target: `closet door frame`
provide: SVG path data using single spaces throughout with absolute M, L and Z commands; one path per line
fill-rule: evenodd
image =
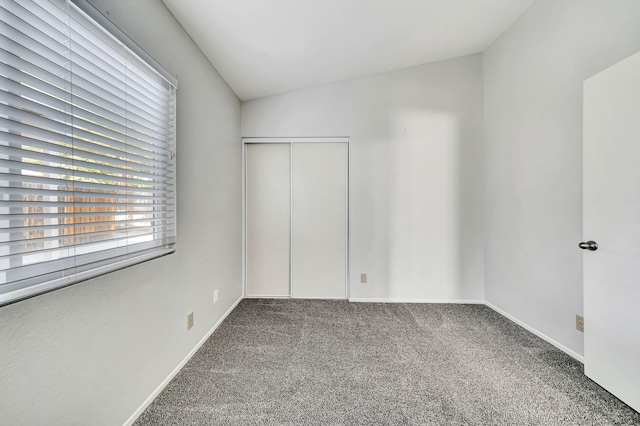
M 345 278 L 345 285 L 344 300 L 348 300 L 350 296 L 350 237 L 350 231 L 351 227 L 350 218 L 350 137 L 244 137 L 242 140 L 242 219 L 243 223 L 242 232 L 242 281 L 243 289 L 242 293 L 244 298 L 260 297 L 258 296 L 247 296 L 247 166 L 247 146 L 250 144 L 268 144 L 272 143 L 281 144 L 289 144 L 291 149 L 293 144 L 302 143 L 342 143 L 346 144 L 346 171 L 345 175 L 346 183 L 346 222 L 347 228 L 345 234 L 346 241 Z M 282 298 L 287 299 L 291 298 L 292 290 L 292 284 L 291 280 L 292 272 L 290 263 L 289 280 L 289 296 L 269 296 L 269 298 Z M 293 175 L 293 159 L 290 154 L 290 174 Z M 292 195 L 290 210 L 292 218 L 293 216 L 293 197 Z M 290 183 L 292 190 L 293 184 L 293 176 L 291 176 Z M 290 225 L 290 239 L 292 230 Z

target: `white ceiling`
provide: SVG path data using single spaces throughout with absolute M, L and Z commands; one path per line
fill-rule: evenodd
M 483 51 L 532 4 L 535 0 L 162 0 L 179 21 L 240 99 L 246 100 L 436 61 Z

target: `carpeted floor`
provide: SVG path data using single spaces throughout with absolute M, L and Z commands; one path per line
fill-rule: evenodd
M 177 376 L 139 418 L 135 425 L 490 425 L 640 425 L 640 415 L 584 376 L 582 364 L 483 305 L 419 304 L 369 304 L 340 301 L 260 300 L 244 299 Z

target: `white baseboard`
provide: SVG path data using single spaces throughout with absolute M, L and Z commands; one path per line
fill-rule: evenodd
M 292 297 L 293 300 L 322 300 L 341 301 L 347 301 L 349 300 L 345 297 Z
M 280 299 L 303 300 L 348 300 L 344 297 L 335 297 L 337 298 L 329 297 L 292 297 L 288 295 L 246 295 L 245 298 L 250 299 Z
M 248 299 L 290 299 L 292 298 L 288 295 L 252 295 L 246 294 L 248 295 L 243 296 Z
M 219 326 L 243 299 L 241 295 L 214 325 L 196 345 L 187 355 L 160 384 L 145 400 L 139 408 L 128 418 L 124 424 L 124 426 L 131 426 L 137 419 L 178 373 L 208 339 Z
M 584 357 L 580 355 L 563 345 L 541 332 L 497 307 L 488 302 L 484 302 L 485 305 L 513 322 L 517 324 L 544 340 L 566 353 L 578 361 L 584 364 Z
M 483 304 L 486 303 L 482 300 L 471 300 L 449 299 L 420 299 L 398 298 L 348 298 L 349 302 L 379 303 L 410 303 L 433 304 Z

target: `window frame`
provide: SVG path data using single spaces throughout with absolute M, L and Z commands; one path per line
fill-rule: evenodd
M 151 232 L 153 242 L 159 234 L 163 238 L 170 237 L 171 242 L 158 247 L 153 247 L 148 250 L 136 251 L 122 255 L 102 258 L 99 254 L 114 248 L 91 251 L 84 254 L 91 256 L 94 252 L 99 260 L 95 265 L 90 262 L 86 265 L 76 265 L 78 255 L 76 242 L 69 245 L 69 250 L 73 250 L 75 254 L 59 258 L 61 264 L 75 264 L 58 270 L 62 277 L 44 280 L 38 275 L 0 283 L 0 307 L 9 304 L 74 284 L 146 261 L 170 254 L 175 252 L 177 244 L 177 165 L 175 160 L 176 144 L 176 131 L 177 118 L 176 111 L 178 82 L 176 78 L 165 69 L 121 30 L 86 0 L 52 0 L 60 4 L 64 3 L 96 27 L 98 31 L 112 40 L 121 48 L 127 51 L 129 56 L 139 59 L 139 65 L 147 67 L 153 73 L 164 80 L 170 86 L 169 107 L 173 112 L 168 115 L 169 125 L 172 130 L 169 147 L 170 159 L 168 168 L 158 168 L 158 170 L 172 176 L 167 182 L 172 187 L 169 206 L 167 212 L 171 213 L 173 231 L 168 234 Z M 158 205 L 154 201 L 147 206 L 152 212 L 150 222 L 154 223 L 158 220 L 155 214 Z M 12 234 L 16 227 L 10 224 L 7 234 Z M 78 217 L 74 210 L 71 217 L 75 224 Z M 27 256 L 29 252 L 22 251 L 14 256 Z M 133 215 L 127 209 L 123 215 Z M 129 241 L 121 247 L 129 247 Z M 53 219 L 61 217 L 59 212 Z M 0 148 L 9 147 L 3 143 Z M 3 131 L 0 135 L 11 134 Z M 58 247 L 59 251 L 65 250 L 64 248 Z M 75 133 L 71 140 L 76 140 Z M 125 239 L 129 239 L 127 231 Z M 63 237 L 58 234 L 58 240 Z M 121 205 L 114 202 L 114 206 Z M 15 219 L 8 219 L 9 223 Z M 93 245 L 100 245 L 94 241 Z M 8 250 L 10 257 L 12 250 Z M 109 240 L 105 239 L 106 246 Z M 155 224 L 150 227 L 156 228 Z

